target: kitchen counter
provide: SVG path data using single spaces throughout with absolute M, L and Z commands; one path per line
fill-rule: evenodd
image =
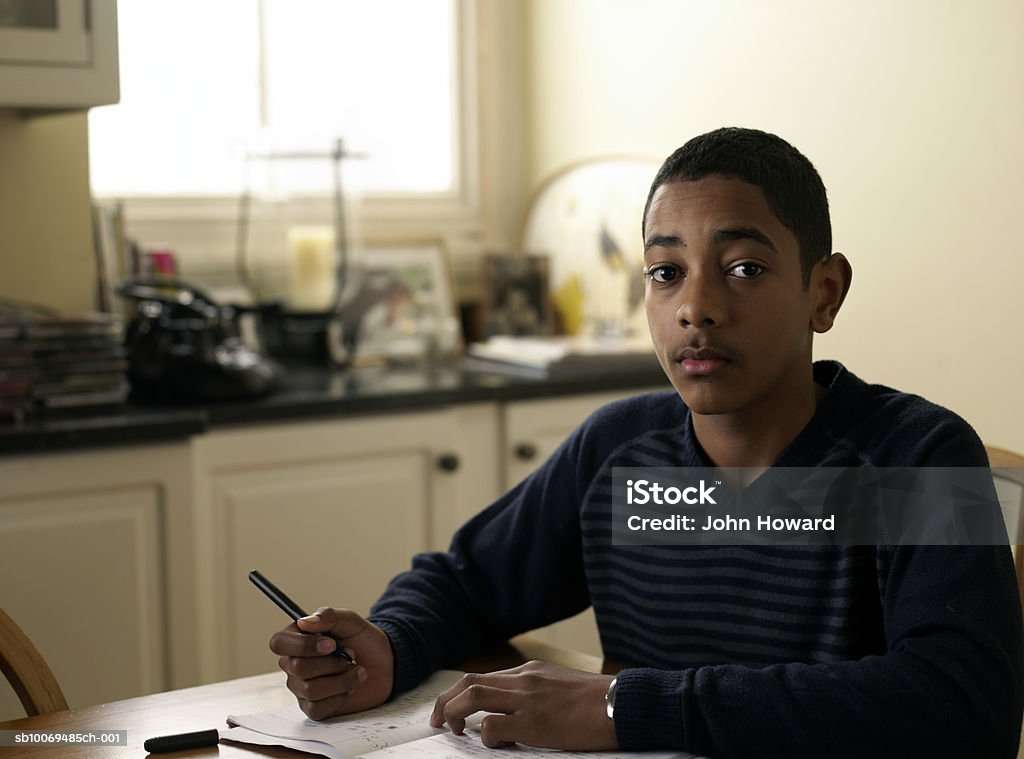
M 569 378 L 533 380 L 466 372 L 454 366 L 399 371 L 378 369 L 339 371 L 324 366 L 288 366 L 284 387 L 276 393 L 261 399 L 193 405 L 128 406 L 99 413 L 69 417 L 44 414 L 20 423 L 0 424 L 0 456 L 39 452 L 170 441 L 198 434 L 215 427 L 326 417 L 344 417 L 435 408 L 465 403 L 543 398 L 634 388 L 670 388 L 664 375 L 653 361 L 650 368 L 633 371 L 582 375 Z

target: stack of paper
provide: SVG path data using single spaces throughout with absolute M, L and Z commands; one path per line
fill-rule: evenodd
M 599 372 L 603 374 L 625 373 L 657 368 L 658 363 L 648 338 L 532 337 L 495 336 L 482 343 L 474 343 L 469 346 L 463 366 L 469 371 L 487 372 L 534 378 L 566 378 Z

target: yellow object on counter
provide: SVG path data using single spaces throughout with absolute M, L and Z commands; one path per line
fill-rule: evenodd
M 335 238 L 333 230 L 330 226 L 297 226 L 288 229 L 288 295 L 287 302 L 290 309 L 297 311 L 326 311 L 334 305 L 337 284 Z
M 585 299 L 581 277 L 577 274 L 573 274 L 559 287 L 553 291 L 552 298 L 560 319 L 562 328 L 565 333 L 571 335 L 577 335 L 583 333 L 584 321 L 584 305 Z

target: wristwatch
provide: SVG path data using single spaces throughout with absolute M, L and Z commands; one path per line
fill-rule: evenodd
M 616 695 L 617 678 L 613 678 L 605 695 L 606 712 L 609 718 L 614 720 L 615 699 Z

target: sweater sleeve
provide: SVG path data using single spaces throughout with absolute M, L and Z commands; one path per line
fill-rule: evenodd
M 850 757 L 867 755 L 948 757 L 979 756 L 1010 759 L 1017 755 L 1022 713 L 1022 614 L 1008 546 L 902 546 L 876 549 L 886 651 L 854 661 L 827 663 L 781 663 L 759 668 L 731 664 L 679 670 L 629 669 L 619 675 L 615 720 L 619 743 L 625 749 L 681 748 L 720 759 L 736 757 Z M 986 461 L 980 442 L 968 427 L 967 434 L 932 449 L 927 465 Z
M 371 611 L 369 619 L 384 630 L 391 642 L 396 664 L 394 694 L 414 686 L 439 668 L 456 666 L 487 646 L 578 613 L 590 604 L 582 566 L 577 487 L 579 468 L 585 464 L 579 440 L 585 435 L 585 426 L 572 435 L 536 472 L 466 524 L 454 536 L 448 551 L 419 554 L 413 560 L 411 570 L 396 577 Z
M 678 671 L 628 669 L 619 675 L 615 724 L 621 747 L 630 750 L 677 747 L 722 759 L 733 757 L 837 757 L 873 755 L 898 756 L 958 756 L 1016 757 L 1021 717 L 1021 614 L 1008 550 L 1004 547 L 950 547 L 924 546 L 897 548 L 892 558 L 885 601 L 886 653 L 853 661 L 822 664 L 787 663 L 758 668 L 735 665 L 710 666 Z

